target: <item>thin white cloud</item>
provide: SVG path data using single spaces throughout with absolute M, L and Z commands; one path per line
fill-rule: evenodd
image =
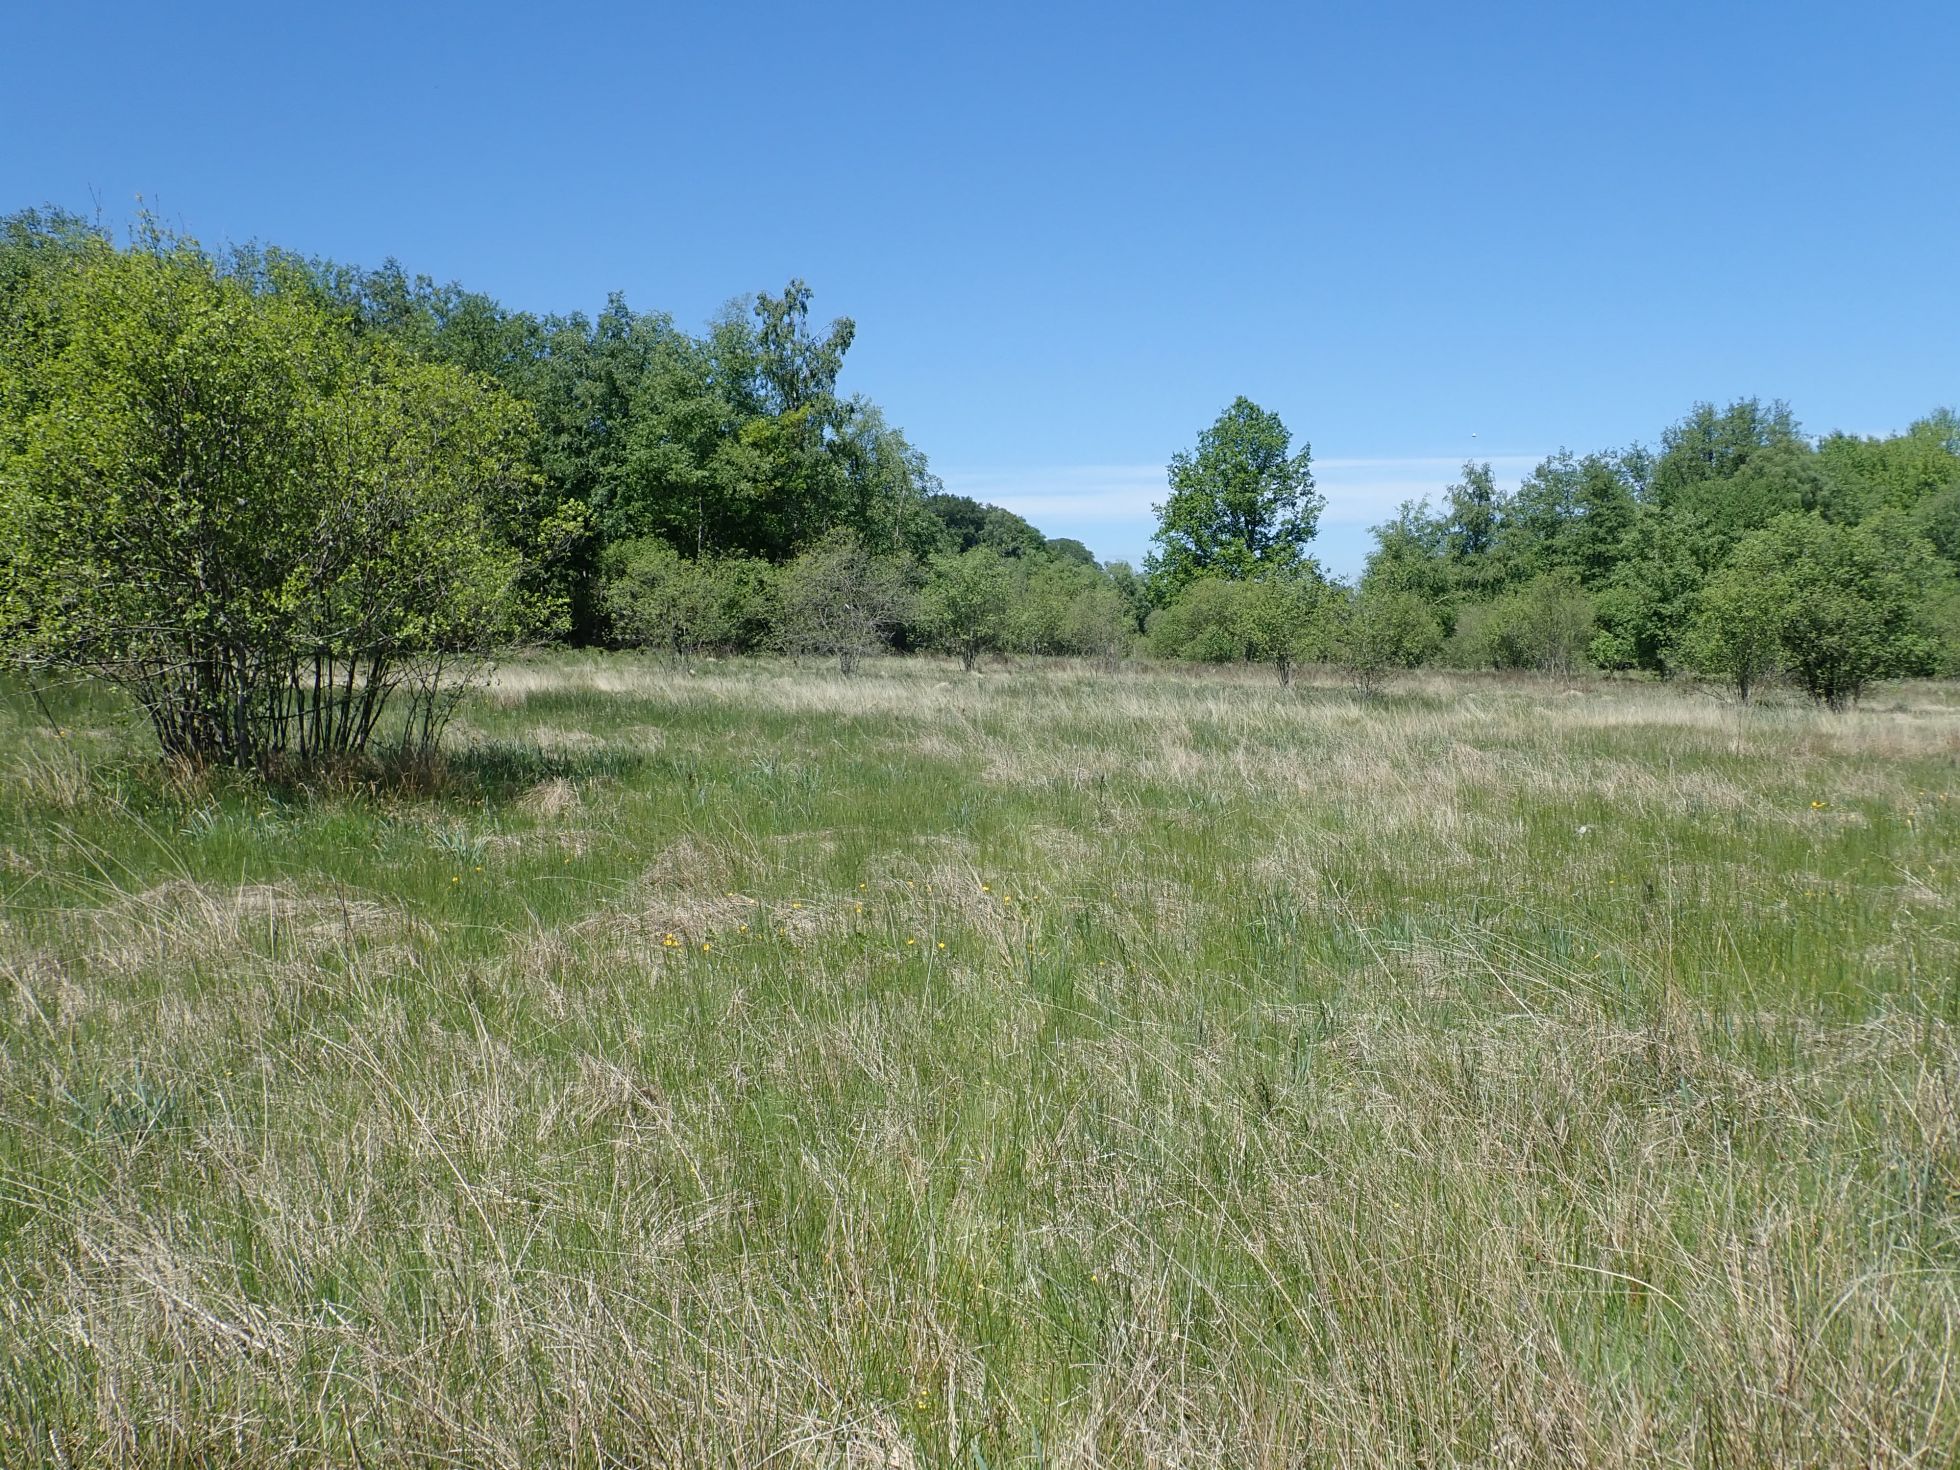
M 999 469 L 957 469 L 941 473 L 948 491 L 1005 507 L 1055 535 L 1099 529 L 1120 533 L 1142 530 L 1139 545 L 1154 525 L 1153 506 L 1165 499 L 1166 469 L 1152 465 L 1076 465 Z M 1436 497 L 1458 477 L 1463 460 L 1445 455 L 1367 458 L 1331 458 L 1314 462 L 1316 485 L 1327 501 L 1323 525 L 1368 526 L 1379 522 L 1405 500 Z M 1500 482 L 1513 482 L 1544 456 L 1523 454 L 1486 455 Z
M 1000 470 L 952 470 L 940 475 L 948 491 L 1004 507 L 1037 522 L 1042 514 L 1065 516 L 1076 520 L 1123 521 L 1152 514 L 1151 506 L 1164 498 L 1165 473 L 1161 467 L 1076 465 Z

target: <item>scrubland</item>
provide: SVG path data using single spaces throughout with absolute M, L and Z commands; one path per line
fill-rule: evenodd
M 465 707 L 433 769 L 270 785 L 162 769 L 130 712 L 82 689 L 0 701 L 0 1463 L 86 1466 L 1909 1466 L 1960 1455 L 1960 689 L 1895 685 L 1842 716 L 1779 700 L 1744 709 L 1686 686 L 1413 676 L 1372 700 L 1311 679 L 1287 691 L 1249 674 L 877 661 L 849 678 L 787 662 L 701 666 L 570 654 L 508 665 Z

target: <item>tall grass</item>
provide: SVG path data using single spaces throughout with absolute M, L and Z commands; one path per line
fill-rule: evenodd
M 571 655 L 511 667 L 462 714 L 446 762 L 410 786 L 352 779 L 287 790 L 159 772 L 129 717 L 81 692 L 0 708 L 0 1456 L 7 1465 L 713 1465 L 717 1466 L 1928 1465 L 1960 1459 L 1960 694 L 1911 686 L 1841 717 L 1790 704 L 1743 710 L 1675 688 L 1418 678 L 1379 700 L 1221 676 L 1026 668 L 969 680 L 945 665 L 881 663 L 849 679 L 787 664 L 695 667 Z

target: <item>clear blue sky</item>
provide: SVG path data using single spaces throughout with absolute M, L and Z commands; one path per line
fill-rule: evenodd
M 1887 430 L 1960 395 L 1960 4 L 1204 5 L 505 5 L 21 6 L 9 17 L 0 105 L 0 210 L 53 201 L 126 222 L 139 196 L 207 243 L 259 239 L 366 264 L 388 258 L 538 311 L 598 308 L 610 289 L 696 325 L 726 299 L 805 276 L 821 313 L 859 322 L 845 382 L 885 405 L 953 488 L 1003 502 L 1111 557 L 1145 549 L 1166 461 L 1240 392 L 1277 411 L 1312 448 L 1329 505 L 1319 551 L 1337 571 L 1355 570 L 1375 522 L 1400 496 L 1441 488 L 1463 456 L 1492 457 L 1505 481 L 1546 451 L 1652 441 L 1697 398 L 1786 397 L 1810 429 Z

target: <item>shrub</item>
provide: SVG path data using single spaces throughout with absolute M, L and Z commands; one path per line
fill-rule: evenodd
M 1435 656 L 1443 644 L 1442 624 L 1435 610 L 1418 594 L 1399 587 L 1364 584 L 1358 591 L 1333 603 L 1332 649 L 1334 657 L 1364 693 L 1371 693 L 1389 671 L 1417 667 Z
M 1021 586 L 1016 590 L 1008 640 L 1012 646 L 1030 653 L 1087 656 L 1110 660 L 1122 657 L 1132 639 L 1132 613 L 1121 591 L 1104 571 L 1076 557 L 1043 557 L 1028 565 Z
M 1542 574 L 1484 604 L 1463 608 L 1459 613 L 1454 641 L 1458 661 L 1474 667 L 1533 670 L 1558 675 L 1568 674 L 1579 666 L 1593 637 L 1594 625 L 1591 605 L 1575 574 L 1567 570 Z
M 1131 608 L 1121 592 L 1107 580 L 1100 579 L 1079 589 L 1068 601 L 1062 611 L 1058 651 L 1102 659 L 1112 665 L 1124 656 L 1134 638 L 1134 624 Z
M 933 559 L 919 600 L 918 617 L 931 644 L 957 654 L 965 670 L 972 671 L 981 653 L 1001 648 L 1006 638 L 1014 602 L 1014 577 L 1000 553 L 988 545 L 978 545 L 964 552 L 944 554 Z
M 1246 583 L 1203 576 L 1187 584 L 1170 603 L 1149 617 L 1148 636 L 1152 650 L 1162 657 L 1211 662 L 1232 662 L 1251 657 L 1243 614 Z
M 775 574 L 770 564 L 754 558 L 733 557 L 687 560 L 657 536 L 621 541 L 608 549 L 602 561 L 600 601 L 611 639 L 618 644 L 695 655 L 710 651 L 737 653 L 753 651 L 766 642 L 774 617 Z
M 258 766 L 279 755 L 309 759 L 364 751 L 396 694 L 409 697 L 403 738 L 432 745 L 466 673 L 491 648 L 543 614 L 520 595 L 521 555 L 494 528 L 532 479 L 522 457 L 528 421 L 522 406 L 456 368 L 411 361 L 381 340 L 356 341 L 300 293 L 257 292 L 222 273 L 196 245 L 150 231 L 127 252 L 95 239 L 76 249 L 73 268 L 50 273 L 48 315 L 58 330 L 6 335 L 0 357 L 0 652 L 17 665 L 79 669 L 122 687 L 145 709 L 164 752 L 175 757 Z
M 1240 626 L 1249 657 L 1272 666 L 1282 686 L 1290 685 L 1295 665 L 1325 653 L 1329 631 L 1329 588 L 1310 570 L 1275 570 L 1245 585 L 1239 599 Z
M 786 651 L 836 657 L 841 673 L 851 673 L 861 658 L 885 646 L 914 604 L 904 570 L 897 562 L 873 557 L 850 531 L 836 531 L 795 557 L 781 571 L 777 637 Z
M 1724 677 L 1745 704 L 1759 684 L 1776 673 L 1782 657 L 1782 634 L 1785 615 L 1784 595 L 1775 578 L 1765 578 L 1746 566 L 1733 563 L 1711 577 L 1701 590 L 1696 613 L 1680 644 L 1688 665 L 1700 672 Z
M 1810 513 L 1785 514 L 1739 543 L 1728 564 L 1735 584 L 1759 587 L 1764 618 L 1772 620 L 1784 668 L 1811 697 L 1836 710 L 1848 706 L 1878 679 L 1929 672 L 1937 665 L 1937 639 L 1926 623 L 1925 599 L 1937 582 L 1933 550 L 1897 511 L 1884 511 L 1860 525 L 1836 525 Z

